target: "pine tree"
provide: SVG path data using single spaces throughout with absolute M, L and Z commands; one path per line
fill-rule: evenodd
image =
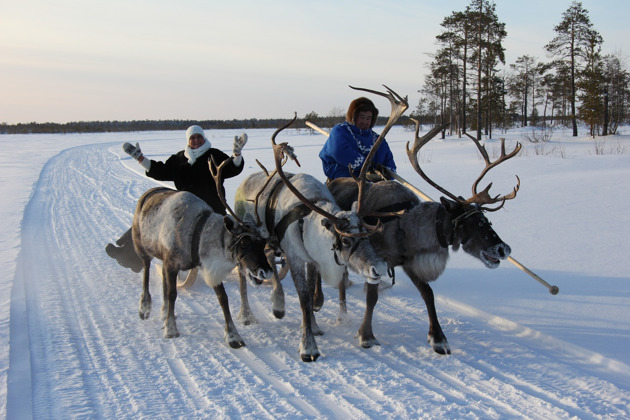
M 619 56 L 610 54 L 602 58 L 603 65 L 604 89 L 604 120 L 603 135 L 611 134 L 615 134 L 619 126 L 627 122 L 630 96 L 630 75 L 624 67 L 622 60 Z
M 574 1 L 569 8 L 562 14 L 562 20 L 554 29 L 557 35 L 545 48 L 551 55 L 566 63 L 570 71 L 570 95 L 569 99 L 571 108 L 571 114 L 573 130 L 573 136 L 577 137 L 578 133 L 577 126 L 576 103 L 577 92 L 576 91 L 576 83 L 591 44 L 594 41 L 599 44 L 603 43 L 602 37 L 592 28 L 592 24 L 588 15 L 588 11 L 583 8 L 581 2 Z
M 605 107 L 604 102 L 604 76 L 601 65 L 601 60 L 599 43 L 597 37 L 593 37 L 585 51 L 585 68 L 581 73 L 577 85 L 579 89 L 578 96 L 580 103 L 578 110 L 578 115 L 589 127 L 589 131 L 592 138 L 597 134 L 598 128 L 603 123 Z
M 504 50 L 501 42 L 507 35 L 505 24 L 498 21 L 495 4 L 487 0 L 472 0 L 464 12 L 454 12 L 441 23 L 446 30 L 436 37 L 441 46 L 431 66 L 432 76 L 425 79 L 425 84 L 432 83 L 432 87 L 426 86 L 425 93 L 449 95 L 439 101 L 449 113 L 449 119 L 453 119 L 450 115 L 454 115 L 455 122 L 461 119 L 461 129 L 465 134 L 467 126 L 468 95 L 468 65 L 476 67 L 477 118 L 471 125 L 477 129 L 477 137 L 481 137 L 482 113 L 486 114 L 486 130 L 488 132 L 493 113 L 500 116 L 503 110 L 496 111 L 492 108 L 504 102 L 496 100 L 500 97 L 502 89 L 497 89 L 496 66 L 498 62 L 505 63 Z M 447 80 L 448 86 L 442 85 Z M 443 88 L 437 90 L 438 84 Z

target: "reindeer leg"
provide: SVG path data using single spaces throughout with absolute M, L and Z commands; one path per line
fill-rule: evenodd
M 342 280 L 339 285 L 339 311 L 337 319 L 337 322 L 340 323 L 344 322 L 347 318 L 346 290 L 347 286 L 349 283 L 348 275 L 348 271 L 345 269 Z
M 139 317 L 144 320 L 149 318 L 151 310 L 152 304 L 151 297 L 149 289 L 149 279 L 150 267 L 151 259 L 143 259 L 143 291 L 140 299 L 139 306 Z
M 268 257 L 268 261 L 273 270 L 272 283 L 273 287 L 271 295 L 272 309 L 274 316 L 278 319 L 282 319 L 285 314 L 285 299 L 283 287 L 281 281 L 286 275 L 286 270 L 283 266 L 284 277 L 281 273 L 278 273 L 276 262 L 276 257 L 274 253 L 271 253 Z M 287 264 L 286 259 L 285 260 L 285 264 Z
M 313 309 L 316 313 L 320 310 L 324 303 L 324 296 L 322 288 L 322 283 L 321 274 L 317 272 L 317 276 L 315 284 L 315 288 L 313 296 Z
M 168 304 L 169 300 L 168 291 L 168 269 L 167 264 L 163 262 L 162 267 L 162 274 L 163 296 L 163 303 L 162 303 L 160 319 L 164 321 L 168 315 Z
M 283 287 L 281 281 L 274 271 L 274 275 L 272 281 L 273 287 L 271 295 L 272 309 L 274 316 L 278 319 L 282 319 L 285 314 L 285 297 Z
M 303 314 L 302 329 L 302 338 L 300 344 L 299 351 L 302 361 L 307 362 L 316 361 L 320 354 L 318 350 L 314 334 L 312 328 L 313 311 L 312 306 L 312 293 L 309 289 L 307 282 L 304 264 L 301 260 L 299 263 L 291 262 L 290 270 L 299 299 Z
M 414 277 L 410 276 L 414 284 L 420 292 L 427 308 L 430 325 L 428 336 L 428 341 L 434 351 L 440 354 L 451 354 L 450 347 L 439 323 L 434 302 L 434 295 L 431 287 L 426 283 Z
M 366 309 L 363 321 L 358 331 L 357 336 L 359 339 L 359 344 L 366 349 L 380 344 L 373 334 L 372 327 L 372 321 L 373 311 L 378 299 L 378 284 L 367 283 L 366 305 Z
M 224 338 L 227 344 L 232 348 L 239 348 L 245 346 L 244 342 L 237 330 L 230 313 L 228 298 L 223 283 L 221 283 L 213 288 L 223 311 L 225 322 L 225 334 Z
M 241 298 L 241 304 L 239 313 L 237 317 L 238 320 L 245 325 L 257 324 L 258 321 L 251 311 L 250 305 L 248 300 L 247 281 L 246 275 L 240 266 L 238 270 L 239 276 L 239 287 Z
M 180 335 L 177 328 L 175 318 L 175 303 L 177 296 L 177 280 L 178 270 L 174 270 L 169 267 L 168 271 L 163 268 L 165 276 L 163 280 L 164 302 L 162 308 L 162 314 L 164 321 L 164 338 L 172 338 L 179 337 Z M 163 267 L 167 265 L 165 263 Z
M 315 292 L 316 284 L 319 279 L 320 283 L 320 290 L 321 288 L 321 277 L 315 265 L 307 263 L 306 268 L 306 277 L 310 296 L 314 296 Z M 323 335 L 323 333 L 319 327 L 316 321 L 315 314 L 315 303 L 312 303 L 313 309 L 311 312 L 311 327 L 314 335 Z M 323 294 L 322 297 L 323 300 Z

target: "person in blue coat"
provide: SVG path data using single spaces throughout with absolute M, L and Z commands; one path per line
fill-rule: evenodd
M 325 174 L 330 181 L 340 177 L 351 177 L 349 167 L 355 176 L 358 176 L 365 159 L 379 136 L 373 129 L 378 117 L 378 110 L 370 99 L 363 97 L 359 97 L 351 102 L 346 115 L 346 121 L 333 127 L 326 142 L 319 154 Z M 372 166 L 382 165 L 394 172 L 397 170 L 392 153 L 385 139 L 377 151 L 372 162 Z

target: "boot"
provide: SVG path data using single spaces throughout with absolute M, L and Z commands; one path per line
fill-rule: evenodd
M 130 229 L 122 235 L 116 242 L 119 246 L 110 243 L 106 245 L 105 249 L 107 254 L 118 262 L 123 267 L 128 268 L 137 273 L 141 271 L 143 267 L 143 260 L 137 255 L 133 246 L 133 243 L 131 235 L 131 229 Z

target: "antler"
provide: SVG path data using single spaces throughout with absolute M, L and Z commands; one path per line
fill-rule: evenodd
M 294 152 L 293 147 L 289 146 L 287 142 L 276 144 L 275 137 L 283 130 L 291 125 L 297 118 L 297 112 L 293 118 L 289 123 L 275 131 L 271 139 L 276 167 L 276 171 L 278 175 L 293 194 L 308 207 L 313 211 L 329 219 L 336 225 L 344 221 L 315 205 L 297 190 L 297 189 L 289 180 L 282 169 L 283 163 L 280 162 L 289 158 L 295 161 L 298 166 L 301 166 Z
M 389 130 L 408 108 L 408 96 L 402 97 L 385 85 L 382 85 L 387 89 L 387 93 L 377 91 L 365 88 L 361 88 L 348 86 L 353 89 L 369 92 L 387 98 L 391 104 L 391 112 L 387 124 L 372 147 L 362 166 L 359 176 L 357 181 L 359 185 L 358 194 L 358 202 L 357 213 L 361 216 L 364 202 L 364 193 L 367 171 L 373 158 Z
M 241 225 L 245 227 L 246 226 L 242 220 L 234 213 L 232 209 L 228 204 L 222 191 L 222 172 L 224 167 L 233 160 L 233 156 L 225 160 L 217 167 L 217 164 L 213 155 L 209 161 L 209 166 L 211 174 L 215 182 L 216 187 L 218 196 L 220 200 L 226 209 L 233 218 Z
M 260 198 L 262 194 L 273 178 L 276 174 L 278 172 L 274 170 L 270 175 L 268 171 L 264 165 L 256 158 L 256 162 L 263 171 L 267 177 L 267 179 L 261 188 L 258 192 L 255 197 L 254 204 L 254 210 L 256 222 L 256 226 L 262 226 L 262 222 L 259 217 L 258 208 Z
M 494 208 L 483 207 L 482 209 L 488 211 L 495 211 L 501 208 L 504 204 L 506 200 L 515 198 L 517 192 L 520 186 L 520 180 L 517 175 L 517 184 L 512 193 L 506 195 L 501 197 L 497 196 L 493 198 L 489 194 L 489 190 L 492 185 L 492 182 L 482 192 L 477 192 L 477 186 L 480 181 L 490 169 L 494 167 L 517 154 L 520 150 L 522 146 L 519 142 L 510 154 L 505 154 L 505 147 L 503 138 L 501 141 L 501 157 L 494 162 L 490 162 L 486 149 L 473 137 L 470 134 L 466 133 L 476 144 L 486 163 L 486 166 L 480 175 L 473 184 L 473 196 L 466 200 L 451 193 L 431 180 L 422 170 L 417 160 L 417 155 L 420 149 L 434 137 L 439 132 L 448 126 L 448 124 L 435 127 L 422 137 L 418 137 L 419 129 L 419 122 L 412 118 L 411 120 L 416 124 L 414 146 L 409 149 L 409 141 L 407 144 L 407 151 L 410 161 L 416 172 L 420 174 L 422 178 L 435 188 L 452 199 L 465 204 L 478 204 L 480 207 L 485 204 L 501 203 L 498 207 Z
M 499 158 L 493 162 L 490 161 L 487 151 L 483 145 L 474 137 L 467 133 L 465 134 L 472 139 L 480 152 L 486 164 L 480 175 L 473 184 L 472 189 L 473 196 L 467 200 L 468 203 L 487 204 L 501 203 L 497 208 L 483 208 L 488 211 L 495 211 L 503 207 L 505 201 L 515 198 L 520 187 L 520 179 L 517 175 L 517 184 L 511 193 L 501 196 L 491 197 L 489 193 L 492 183 L 490 183 L 482 192 L 477 192 L 477 187 L 482 178 L 494 167 L 507 160 L 515 156 L 522 149 L 522 145 L 518 141 L 513 151 L 506 155 L 505 146 L 505 139 L 501 138 L 501 154 Z
M 360 237 L 369 235 L 377 231 L 380 227 L 371 229 L 366 233 L 362 232 L 356 233 L 345 232 L 344 229 L 348 224 L 349 220 L 345 219 L 339 218 L 317 206 L 304 196 L 289 180 L 283 171 L 282 167 L 288 158 L 294 160 L 299 167 L 300 165 L 294 152 L 293 147 L 289 146 L 287 142 L 276 144 L 275 137 L 283 130 L 291 125 L 297 119 L 297 113 L 289 123 L 275 131 L 271 139 L 276 167 L 276 172 L 291 192 L 310 209 L 331 221 L 335 228 L 336 232 L 340 235 L 350 237 Z
M 406 148 L 409 159 L 415 171 L 428 183 L 442 193 L 456 201 L 462 201 L 461 197 L 456 196 L 433 181 L 424 173 L 419 164 L 417 158 L 420 149 L 439 133 L 442 130 L 448 126 L 448 124 L 435 127 L 423 136 L 419 138 L 419 121 L 412 118 L 409 119 L 415 123 L 415 140 L 412 148 L 409 147 L 410 142 L 407 142 Z

